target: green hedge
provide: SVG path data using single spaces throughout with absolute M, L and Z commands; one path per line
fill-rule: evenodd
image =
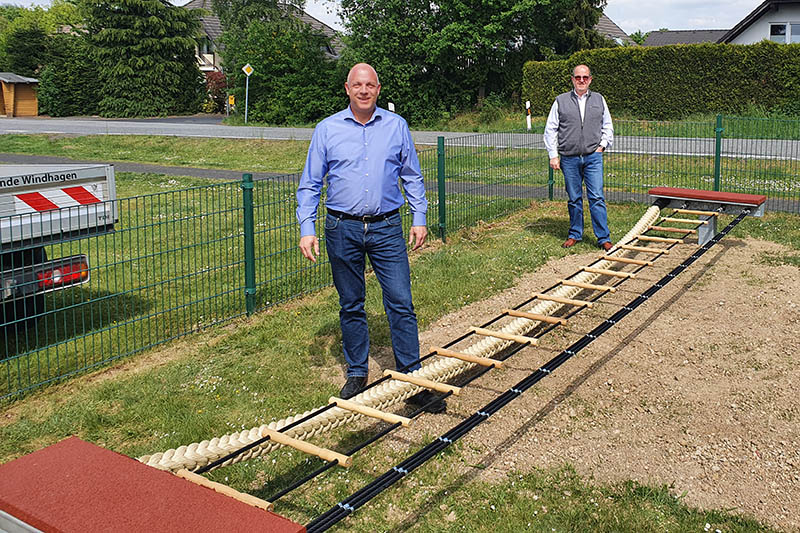
M 539 115 L 547 114 L 556 95 L 571 89 L 570 72 L 573 66 L 583 63 L 591 68 L 593 76 L 592 89 L 603 94 L 613 114 L 627 113 L 642 119 L 675 119 L 698 113 L 738 114 L 754 106 L 767 110 L 773 110 L 800 115 L 798 96 L 800 92 L 800 44 L 785 45 L 763 41 L 752 45 L 707 44 L 652 47 L 627 47 L 587 50 L 575 53 L 565 60 L 543 62 L 531 61 L 526 63 L 523 69 L 522 91 L 523 101 L 530 100 L 532 112 Z

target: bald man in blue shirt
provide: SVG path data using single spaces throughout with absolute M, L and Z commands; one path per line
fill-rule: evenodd
M 322 187 L 327 175 L 327 190 L 325 228 L 326 247 L 340 304 L 340 319 L 344 355 L 347 365 L 347 380 L 340 394 L 342 398 L 353 397 L 367 385 L 369 338 L 365 308 L 365 256 L 369 259 L 383 292 L 383 302 L 389 323 L 397 370 L 411 372 L 419 368 L 419 344 L 417 320 L 412 301 L 408 256 L 399 209 L 408 200 L 413 217 L 408 242 L 414 251 L 423 245 L 427 236 L 425 187 L 416 152 L 407 123 L 402 117 L 376 106 L 381 87 L 374 67 L 360 62 L 350 70 L 345 87 L 351 103 L 346 109 L 323 120 L 316 126 L 297 192 L 297 215 L 301 231 L 299 246 L 304 256 L 314 262 L 319 254 L 319 244 L 315 230 L 315 221 Z M 444 401 L 427 390 L 409 398 L 409 402 L 433 412 L 442 412 L 446 407 Z

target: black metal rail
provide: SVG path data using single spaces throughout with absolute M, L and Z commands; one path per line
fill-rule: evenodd
M 307 533 L 313 533 L 325 531 L 346 517 L 456 441 L 543 379 L 649 299 L 692 264 L 726 235 L 749 214 L 751 210 L 745 210 L 708 242 L 673 270 L 595 328 L 545 364 L 471 416 L 425 447 L 383 474 L 372 482 L 336 505 L 306 525 Z

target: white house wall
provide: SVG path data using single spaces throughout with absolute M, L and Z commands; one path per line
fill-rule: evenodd
M 759 42 L 765 39 L 769 39 L 770 25 L 774 23 L 793 23 L 800 24 L 800 1 L 794 5 L 780 5 L 777 10 L 769 10 L 734 39 L 730 42 L 734 44 L 751 44 Z

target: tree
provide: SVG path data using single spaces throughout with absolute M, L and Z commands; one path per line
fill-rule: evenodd
M 246 29 L 251 22 L 271 20 L 281 16 L 282 12 L 279 5 L 292 6 L 302 10 L 305 1 L 291 1 L 285 2 L 277 0 L 212 0 L 214 10 L 219 18 L 224 30 L 231 31 L 237 29 Z
M 227 68 L 229 85 L 233 86 L 237 101 L 244 105 L 245 76 L 241 70 L 242 66 L 248 63 L 255 69 L 249 80 L 249 115 L 253 120 L 276 124 L 304 124 L 318 120 L 345 105 L 343 86 L 344 75 L 336 73 L 337 64 L 324 55 L 329 43 L 326 37 L 313 31 L 311 27 L 301 21 L 288 10 L 281 10 L 268 18 L 251 21 L 245 29 L 234 32 L 229 30 L 223 34 L 223 63 Z
M 92 115 L 98 112 L 97 96 L 100 90 L 89 42 L 84 35 L 59 34 L 51 37 L 51 52 L 50 60 L 39 76 L 39 87 L 37 93 L 40 112 L 54 116 Z
M 632 40 L 639 45 L 643 45 L 648 36 L 650 32 L 643 33 L 641 30 L 637 30 L 637 31 L 629 35 Z
M 236 97 L 240 110 L 244 104 L 246 78 L 240 68 L 249 63 L 254 69 L 249 81 L 249 116 L 253 120 L 277 124 L 302 124 L 315 121 L 344 106 L 343 89 L 344 74 L 336 74 L 337 65 L 325 52 L 330 49 L 329 39 L 300 20 L 303 2 L 279 2 L 275 0 L 214 0 L 214 8 L 223 25 L 222 50 L 223 65 L 226 70 L 229 86 Z
M 205 97 L 204 83 L 195 59 L 194 49 L 200 26 L 199 16 L 196 12 L 172 5 L 165 0 L 86 0 L 88 30 L 100 83 L 99 98 L 100 115 L 121 117 L 142 116 L 155 116 L 196 112 Z
M 581 49 L 608 44 L 592 30 L 599 17 L 606 0 L 448 0 L 433 3 L 425 0 L 341 0 L 340 13 L 350 34 L 347 62 L 367 61 L 377 68 L 382 84 L 382 99 L 393 100 L 402 114 L 413 122 L 432 122 L 449 110 L 463 108 L 476 102 L 479 96 L 498 93 L 507 95 L 520 89 L 522 64 L 528 60 L 560 57 Z
M 49 35 L 55 32 L 56 25 L 54 17 L 40 7 L 30 9 L 20 8 L 14 9 L 7 6 L 0 13 L 6 16 L 0 36 L 0 56 L 2 62 L 0 68 L 24 76 L 36 76 L 39 71 L 47 62 L 49 53 L 48 40 Z
M 47 34 L 37 20 L 33 19 L 26 20 L 19 18 L 10 24 L 3 36 L 2 43 L 4 62 L 2 66 L 3 70 L 30 77 L 36 76 L 40 68 L 47 62 L 48 52 Z
M 599 19 L 606 4 L 606 0 L 579 0 L 567 11 L 564 21 L 566 28 L 564 34 L 567 40 L 566 45 L 572 52 L 587 49 L 610 47 L 617 46 L 614 42 L 601 35 L 593 29 Z

